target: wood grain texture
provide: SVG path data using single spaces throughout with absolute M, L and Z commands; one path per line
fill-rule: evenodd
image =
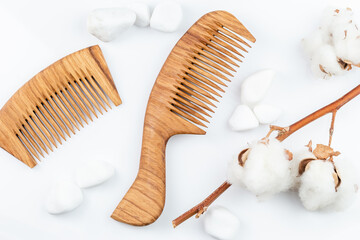
M 96 109 L 102 114 L 102 109 L 106 111 L 105 104 L 111 109 L 108 98 L 117 106 L 121 104 L 121 100 L 99 46 L 93 46 L 71 54 L 56 62 L 40 72 L 19 89 L 8 101 L 0 111 L 0 146 L 8 152 L 27 165 L 32 168 L 37 164 L 36 159 L 40 160 L 48 150 L 53 151 L 53 146 L 57 147 L 57 143 L 63 144 L 61 139 L 66 140 L 66 135 L 70 137 L 70 131 L 75 135 L 75 131 L 84 126 L 83 122 L 88 124 L 88 119 L 92 120 L 90 112 L 97 116 Z
M 139 171 L 133 184 L 112 214 L 113 219 L 132 225 L 141 226 L 153 223 L 161 215 L 165 202 L 165 150 L 168 139 L 172 136 L 178 134 L 205 134 L 204 128 L 219 96 L 224 92 L 225 82 L 233 75 L 229 72 L 234 71 L 250 46 L 247 42 L 255 42 L 255 38 L 250 33 L 233 15 L 224 11 L 215 11 L 205 15 L 196 22 L 184 35 L 172 50 L 158 76 L 151 92 L 145 116 L 142 147 Z

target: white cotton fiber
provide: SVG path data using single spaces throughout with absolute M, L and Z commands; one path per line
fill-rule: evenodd
M 360 65 L 360 35 L 359 38 L 342 40 L 343 41 L 337 41 L 334 46 L 337 56 L 342 59 L 346 62 L 351 62 L 356 65 Z
M 251 144 L 249 154 L 242 171 L 232 166 L 237 163 L 234 161 L 229 167 L 228 181 L 231 183 L 236 183 L 242 185 L 260 198 L 265 198 L 279 192 L 285 191 L 290 188 L 292 181 L 290 171 L 290 166 L 289 161 L 284 149 L 279 141 L 275 139 L 271 139 L 267 144 L 261 141 Z
M 53 186 L 52 187 L 47 198 L 45 206 L 47 211 L 52 214 L 58 214 L 70 211 L 74 209 L 80 205 L 83 201 L 83 197 L 81 189 L 77 185 L 70 181 L 66 180 L 67 181 L 60 181 Z
M 341 180 L 340 184 L 336 191 L 335 186 L 335 181 L 333 175 L 335 173 L 334 166 L 330 161 L 316 160 L 309 163 L 308 168 L 302 175 L 299 190 L 299 195 L 305 208 L 312 211 L 324 209 L 341 211 L 349 207 L 355 201 L 357 194 L 357 187 L 354 172 L 352 166 L 346 160 L 339 158 L 334 161 L 337 172 Z
M 300 185 L 300 182 L 301 176 L 299 176 L 299 165 L 302 160 L 307 159 L 316 159 L 315 155 L 310 151 L 308 149 L 304 149 L 304 150 L 297 152 L 294 153 L 293 158 L 290 162 L 291 175 L 293 180 L 292 187 L 292 189 L 298 189 Z
M 334 49 L 331 45 L 325 44 L 318 48 L 314 53 L 311 60 L 311 68 L 314 74 L 315 74 L 320 77 L 325 78 L 329 77 L 333 75 L 339 75 L 345 72 L 345 70 L 341 68 L 341 67 L 338 62 L 338 58 L 337 57 Z
M 348 8 L 345 9 L 327 9 L 323 15 L 320 27 L 312 34 L 303 40 L 303 46 L 304 50 L 311 60 L 311 67 L 313 72 L 318 76 L 323 78 L 327 78 L 334 75 L 339 75 L 351 69 L 351 68 L 343 63 L 354 65 L 360 64 L 360 32 L 356 24 L 353 20 L 353 11 Z
M 227 182 L 228 182 L 234 185 L 243 186 L 242 181 L 244 170 L 244 168 L 239 164 L 238 155 L 239 154 L 235 154 L 233 157 L 233 159 L 229 162 L 227 174 Z
M 311 35 L 306 38 L 305 37 L 302 41 L 302 46 L 306 54 L 310 57 L 312 57 L 313 54 L 325 43 L 323 31 L 319 30 L 316 31 L 311 34 Z
M 357 196 L 357 186 L 356 182 L 354 169 L 350 163 L 346 160 L 341 158 L 334 161 L 336 166 L 337 171 L 341 179 L 341 183 L 337 190 L 335 202 L 333 203 L 331 207 L 335 210 L 341 211 L 349 207 L 355 200 Z
M 320 160 L 311 161 L 308 165 L 308 169 L 302 174 L 301 179 L 301 184 L 299 188 L 299 196 L 305 208 L 312 211 L 324 208 L 330 206 L 334 201 L 336 199 L 335 184 L 333 176 L 334 170 L 332 163 L 327 161 Z
M 75 176 L 76 182 L 78 186 L 82 188 L 86 188 L 98 185 L 106 181 L 114 175 L 115 170 L 113 166 L 106 162 L 98 160 L 91 160 L 84 162 L 77 170 Z
M 204 229 L 208 234 L 217 239 L 224 240 L 230 240 L 235 238 L 239 231 L 240 227 L 240 222 L 238 218 L 225 207 L 217 206 L 212 206 L 205 212 L 204 217 Z

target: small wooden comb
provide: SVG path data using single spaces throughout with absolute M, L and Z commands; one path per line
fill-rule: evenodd
M 96 109 L 102 114 L 102 109 L 107 110 L 104 104 L 111 108 L 108 98 L 117 106 L 122 103 L 102 53 L 99 46 L 93 46 L 71 54 L 54 63 L 36 75 L 18 90 L 8 101 L 0 111 L 0 146 L 14 156 L 30 167 L 34 167 L 37 163 L 35 158 L 40 159 L 39 155 L 44 156 L 43 152 L 48 153 L 48 149 L 53 150 L 53 146 L 57 147 L 57 142 L 61 144 L 61 138 L 66 140 L 66 135 L 70 137 L 69 129 L 75 135 L 74 127 L 79 130 L 78 124 L 83 127 L 82 121 L 88 123 L 87 117 L 92 121 L 91 113 L 97 117 Z
M 226 86 L 222 81 L 230 81 L 226 75 L 233 76 L 229 71 L 235 71 L 234 66 L 239 67 L 236 61 L 241 62 L 241 51 L 246 52 L 250 45 L 242 38 L 255 43 L 255 39 L 250 33 L 233 15 L 224 11 L 214 11 L 203 16 L 186 32 L 173 49 L 161 70 L 153 87 L 148 103 L 145 117 L 140 165 L 138 174 L 133 184 L 115 210 L 111 217 L 117 220 L 128 224 L 140 226 L 151 224 L 161 215 L 165 202 L 165 149 L 168 139 L 175 134 L 203 134 L 207 133 L 200 127 L 206 127 L 204 123 L 213 111 L 211 107 L 215 107 L 212 101 L 217 101 L 216 97 L 221 97 L 220 92 L 225 92 L 220 86 Z

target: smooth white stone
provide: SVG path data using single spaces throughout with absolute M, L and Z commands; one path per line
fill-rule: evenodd
M 249 107 L 253 107 L 263 99 L 268 91 L 271 85 L 273 79 L 275 75 L 275 71 L 270 69 L 266 69 L 268 70 L 262 70 L 255 73 L 251 75 L 247 78 L 244 81 L 241 88 L 241 99 L 242 103 L 251 106 Z
M 151 14 L 150 8 L 147 4 L 141 3 L 131 3 L 127 5 L 128 8 L 135 12 L 136 16 L 136 18 L 135 25 L 141 27 L 145 27 L 149 26 L 150 22 L 150 18 Z
M 135 12 L 127 8 L 103 8 L 99 9 L 96 9 L 91 12 L 88 17 L 87 22 L 87 28 L 90 33 L 102 41 L 107 42 L 114 40 L 120 33 L 124 31 L 130 27 L 134 24 L 136 20 L 136 16 Z
M 92 160 L 82 163 L 84 164 L 77 169 L 75 177 L 77 185 L 82 188 L 86 188 L 98 185 L 106 181 L 114 175 L 115 170 L 113 166 L 106 162 L 98 160 Z
M 283 111 L 279 108 L 275 106 L 266 104 L 258 104 L 260 105 L 256 105 L 253 110 L 255 115 L 261 124 L 269 124 L 275 122 L 280 116 L 282 112 Z
M 236 131 L 240 131 L 247 130 L 255 128 L 259 126 L 259 122 L 258 120 L 251 109 L 246 105 L 241 105 L 237 106 L 229 120 L 229 124 L 232 130 Z
M 81 189 L 77 185 L 70 181 L 66 180 L 67 181 L 60 181 L 53 186 L 52 187 L 47 198 L 45 206 L 47 211 L 51 214 L 58 214 L 71 211 L 76 208 L 82 203 L 83 199 L 83 195 Z
M 157 5 L 154 10 L 151 17 L 150 22 L 150 27 L 157 30 L 165 32 L 175 32 L 179 27 L 182 21 L 183 15 L 181 7 L 178 3 L 171 1 L 166 1 Z
M 240 222 L 238 218 L 227 209 L 225 207 L 217 206 L 212 206 L 205 212 L 204 217 L 204 228 L 207 233 L 212 236 L 218 239 L 223 240 L 229 240 L 234 238 L 238 233 L 240 229 Z

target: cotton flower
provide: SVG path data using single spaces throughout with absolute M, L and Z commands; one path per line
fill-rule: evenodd
M 250 145 L 248 150 L 244 150 L 229 164 L 228 175 L 228 182 L 245 187 L 251 192 L 255 194 L 260 198 L 265 198 L 277 193 L 288 190 L 292 184 L 292 180 L 290 172 L 289 156 L 278 140 L 274 139 L 264 139 L 266 140 L 261 140 Z
M 357 190 L 353 170 L 350 164 L 344 158 L 331 159 L 341 153 L 333 151 L 333 149 L 328 146 L 318 144 L 313 152 L 311 148 L 311 144 L 308 144 L 310 148 L 294 154 L 294 158 L 291 162 L 291 174 L 293 178 L 292 189 L 298 189 L 299 196 L 305 208 L 312 211 L 324 209 L 331 210 L 343 210 L 350 206 L 355 199 Z
M 307 149 L 300 151 L 294 153 L 294 156 L 292 161 L 290 161 L 291 176 L 293 181 L 292 184 L 292 189 L 296 190 L 299 188 L 300 184 L 300 180 L 299 167 L 300 162 L 307 159 L 316 159 L 315 155 L 310 151 Z
M 322 160 L 314 160 L 307 164 L 308 169 L 302 174 L 300 182 L 299 192 L 299 196 L 305 208 L 312 211 L 324 208 L 329 206 L 335 201 L 336 197 L 335 184 L 333 174 L 335 173 L 334 168 L 331 162 Z
M 335 75 L 340 75 L 351 69 L 351 65 L 360 66 L 360 32 L 356 24 L 353 20 L 353 11 L 349 8 L 344 9 L 327 9 L 323 14 L 320 27 L 313 33 L 302 41 L 303 47 L 306 54 L 310 57 L 311 63 L 311 68 L 314 74 L 320 77 L 325 78 Z
M 339 63 L 338 61 L 338 57 L 336 55 L 335 50 L 332 45 L 327 44 L 323 44 L 316 50 L 311 59 L 311 70 L 312 70 L 314 74 L 323 78 L 327 78 L 334 75 L 340 75 L 344 73 L 345 73 L 345 71 Z
M 349 162 L 344 159 L 338 159 L 334 161 L 335 163 L 336 169 L 339 176 L 341 180 L 341 182 L 337 189 L 337 196 L 336 200 L 332 205 L 331 207 L 335 210 L 343 210 L 349 207 L 353 203 L 357 196 L 357 190 L 358 186 L 356 183 L 355 174 L 353 170 L 353 168 Z

